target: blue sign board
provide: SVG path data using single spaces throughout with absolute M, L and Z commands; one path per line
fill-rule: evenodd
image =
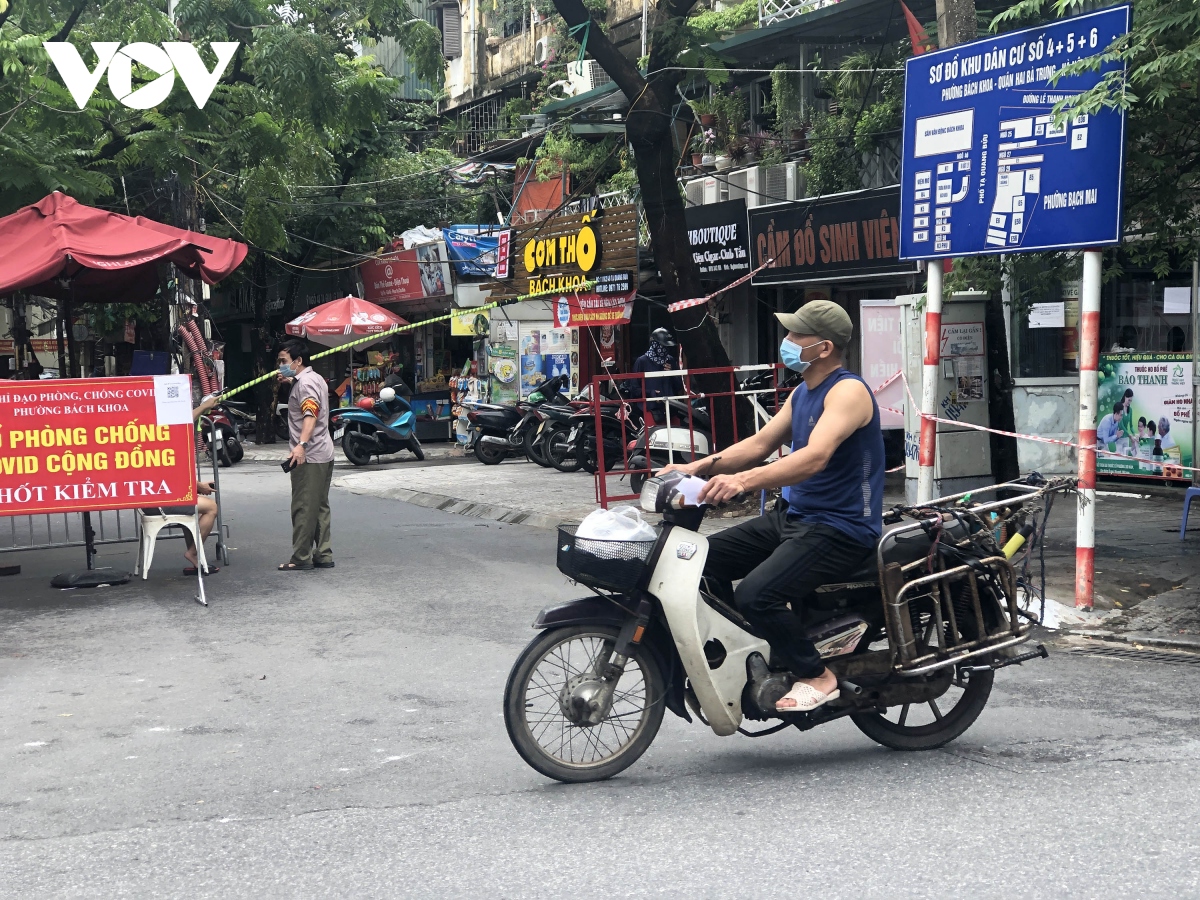
M 1055 103 L 1094 86 L 1105 72 L 1120 68 L 1120 62 L 1051 84 L 1052 76 L 1067 63 L 1098 54 L 1129 29 L 1130 6 L 1124 5 L 913 57 L 906 62 L 900 214 L 900 259 L 925 259 L 1119 244 L 1121 233 L 1121 185 L 1125 116 L 1113 110 L 1059 120 L 1051 113 Z

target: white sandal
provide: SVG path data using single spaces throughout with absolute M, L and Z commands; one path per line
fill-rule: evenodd
M 836 688 L 828 694 L 823 693 L 806 683 L 797 680 L 788 692 L 776 702 L 775 710 L 780 713 L 809 712 L 827 703 L 840 697 L 840 689 Z M 780 707 L 779 703 L 786 699 L 795 701 L 797 705 L 793 707 Z

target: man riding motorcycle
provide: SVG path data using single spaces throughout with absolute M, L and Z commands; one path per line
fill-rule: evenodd
M 775 314 L 788 333 L 779 348 L 783 364 L 802 375 L 803 381 L 772 420 L 756 434 L 700 461 L 667 468 L 709 478 L 698 499 L 714 505 L 744 493 L 784 487 L 784 504 L 772 512 L 710 537 L 705 576 L 726 584 L 742 579 L 733 595 L 738 608 L 797 679 L 775 707 L 780 711 L 810 711 L 840 696 L 836 677 L 825 667 L 813 642 L 805 637 L 798 611 L 815 588 L 860 568 L 881 537 L 884 478 L 884 449 L 878 406 L 864 381 L 841 365 L 854 328 L 848 314 L 833 302 L 820 300 L 806 304 L 793 314 Z M 793 453 L 765 466 L 758 465 L 789 438 Z

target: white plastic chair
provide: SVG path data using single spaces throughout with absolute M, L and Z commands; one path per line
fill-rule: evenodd
M 143 580 L 147 579 L 154 554 L 155 545 L 158 534 L 162 529 L 174 526 L 179 526 L 190 532 L 197 550 L 198 565 L 201 572 L 207 570 L 207 563 L 199 531 L 198 514 L 185 515 L 181 514 L 161 515 L 149 514 L 138 508 L 138 519 L 141 532 L 138 559 L 134 575 L 140 574 Z

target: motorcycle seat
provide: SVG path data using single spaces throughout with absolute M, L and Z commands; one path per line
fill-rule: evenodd
M 685 426 L 688 420 L 689 410 L 688 406 L 680 401 L 669 400 L 667 404 L 671 407 L 673 425 L 678 416 Z M 709 415 L 705 410 L 691 407 L 691 419 L 695 426 L 703 428 L 709 428 L 711 424 Z

